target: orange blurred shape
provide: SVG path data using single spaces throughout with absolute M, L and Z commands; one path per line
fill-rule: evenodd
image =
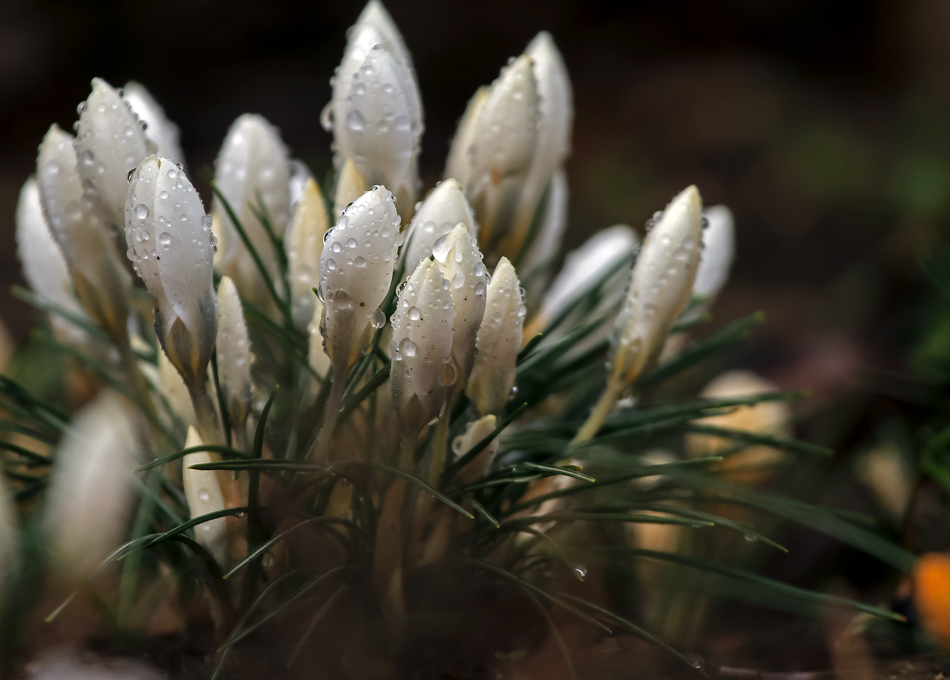
M 919 557 L 914 570 L 914 602 L 926 630 L 936 641 L 945 647 L 950 648 L 950 553 L 929 553 Z

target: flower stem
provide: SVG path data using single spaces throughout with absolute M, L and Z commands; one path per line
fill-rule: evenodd
M 328 397 L 324 419 L 314 450 L 313 459 L 318 462 L 329 462 L 329 446 L 332 441 L 339 417 L 339 413 L 346 387 L 346 369 L 337 373 L 335 367 L 332 380 L 330 393 Z
M 619 398 L 625 387 L 625 383 L 610 379 L 605 390 L 591 414 L 579 430 L 571 443 L 575 444 L 589 441 L 597 434 Z

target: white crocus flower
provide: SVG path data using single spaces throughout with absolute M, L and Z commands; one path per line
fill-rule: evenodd
M 406 276 L 411 273 L 422 259 L 431 256 L 433 247 L 438 240 L 450 232 L 459 224 L 463 224 L 472 237 L 477 237 L 477 226 L 474 214 L 464 195 L 462 187 L 455 179 L 446 179 L 438 184 L 425 199 L 414 216 L 407 231 L 405 252 Z
M 315 296 L 313 317 L 307 328 L 309 339 L 309 345 L 308 360 L 311 367 L 319 376 L 325 378 L 328 374 L 331 363 L 330 359 L 326 352 L 324 339 L 320 329 L 324 318 L 324 305 L 320 299 Z
M 220 281 L 217 296 L 217 303 L 219 315 L 216 348 L 219 381 L 230 420 L 231 428 L 237 435 L 239 445 L 243 445 L 245 437 L 245 425 L 249 411 L 252 392 L 250 372 L 251 360 L 251 350 L 247 328 L 237 290 L 231 279 L 225 275 Z
M 452 441 L 452 451 L 458 457 L 463 456 L 486 437 L 492 433 L 497 425 L 496 416 L 490 414 L 470 423 L 464 432 Z M 496 437 L 459 472 L 458 483 L 462 486 L 473 483 L 482 477 L 488 472 L 499 446 L 499 439 Z
M 400 292 L 396 311 L 392 318 L 392 339 L 390 349 L 392 360 L 390 380 L 394 406 L 406 431 L 417 434 L 426 423 L 438 416 L 445 402 L 447 384 L 455 381 L 455 370 L 451 364 L 454 313 L 450 291 L 450 283 L 444 279 L 437 265 L 430 260 L 422 260 Z
M 139 444 L 137 436 L 137 412 L 117 393 L 105 390 L 76 416 L 59 447 L 47 494 L 47 505 L 44 519 L 51 557 L 57 573 L 67 580 L 82 580 L 88 578 L 108 555 L 121 544 L 126 534 L 135 496 L 133 469 L 139 459 Z
M 632 279 L 623 308 L 616 322 L 611 352 L 612 373 L 611 381 L 618 390 L 630 385 L 657 356 L 670 329 L 685 307 L 690 297 L 700 258 L 702 233 L 702 207 L 700 194 L 695 186 L 690 186 L 675 197 L 658 218 L 646 236 L 632 274 Z
M 156 146 L 156 154 L 169 159 L 177 163 L 184 163 L 185 157 L 180 145 L 180 131 L 177 125 L 168 119 L 162 107 L 145 87 L 138 82 L 130 81 L 122 89 L 122 97 L 129 105 L 135 114 L 145 125 L 145 137 Z
M 128 294 L 130 278 L 119 259 L 113 236 L 95 213 L 83 193 L 72 136 L 53 125 L 47 133 L 40 147 L 37 162 L 37 179 L 44 213 L 52 233 L 69 267 L 74 288 L 79 301 L 92 318 L 103 327 L 120 346 L 128 343 L 127 322 L 129 305 Z
M 526 272 L 525 279 L 525 286 L 528 291 L 529 306 L 536 305 L 538 296 L 545 290 L 550 279 L 550 273 L 559 250 L 567 227 L 569 190 L 565 171 L 561 168 L 551 179 L 549 194 L 536 235 L 527 247 L 522 264 L 522 271 Z
M 217 305 L 213 287 L 211 217 L 206 215 L 200 198 L 184 172 L 173 161 L 150 155 L 136 169 L 129 184 L 126 205 L 125 235 L 133 261 L 155 303 L 155 330 L 163 349 L 182 376 L 194 400 L 204 393 L 207 368 L 216 339 L 218 318 Z M 202 406 L 196 405 L 196 412 L 202 413 Z
M 102 79 L 97 78 L 92 80 L 92 91 L 85 103 L 81 105 L 75 145 L 78 162 L 78 169 L 88 196 L 97 206 L 104 218 L 119 230 L 124 224 L 125 199 L 129 172 L 135 168 L 149 152 L 146 135 L 141 122 L 130 106 L 115 89 Z
M 487 274 L 476 239 L 464 224 L 458 224 L 452 231 L 439 239 L 433 249 L 435 262 L 444 278 L 449 284 L 449 289 L 455 314 L 454 321 L 454 337 L 452 347 L 452 358 L 458 375 L 453 383 L 463 388 L 471 370 L 475 355 L 476 335 L 482 320 L 486 304 Z
M 40 296 L 48 300 L 67 312 L 79 318 L 87 318 L 86 314 L 73 294 L 68 268 L 61 250 L 54 240 L 43 213 L 38 185 L 32 176 L 22 187 L 16 211 L 16 235 L 17 249 L 23 268 L 24 275 L 31 289 Z M 50 314 L 49 319 L 56 337 L 61 341 L 81 346 L 89 342 L 88 334 L 71 321 L 56 314 Z
M 2 559 L 0 563 L 0 602 L 2 602 L 6 590 L 12 578 L 16 574 L 19 565 L 18 524 L 18 519 L 15 505 L 2 474 L 0 476 L 0 555 Z
M 235 120 L 228 132 L 215 163 L 215 184 L 235 214 L 247 237 L 280 293 L 280 279 L 276 254 L 270 237 L 258 216 L 261 201 L 276 237 L 282 236 L 290 218 L 289 156 L 276 128 L 260 115 L 244 114 Z M 213 211 L 222 224 L 224 253 L 221 273 L 231 276 L 243 298 L 264 309 L 272 309 L 274 302 L 264 284 L 257 266 L 220 199 L 215 195 Z
M 323 247 L 323 236 L 330 227 L 323 196 L 316 182 L 311 178 L 306 181 L 296 207 L 291 225 L 286 238 L 286 245 L 291 293 L 292 311 L 295 325 L 304 332 L 313 317 L 314 308 L 317 298 L 312 290 L 319 285 L 319 265 Z
M 172 413 L 185 427 L 197 426 L 197 417 L 187 387 L 178 371 L 167 357 L 164 352 L 158 352 L 158 387 L 167 402 Z
M 470 149 L 471 159 L 471 170 L 466 192 L 480 225 L 480 237 L 484 250 L 493 250 L 511 233 L 525 180 L 531 167 L 537 149 L 540 100 L 531 57 L 523 54 L 502 70 L 501 75 L 492 85 L 486 101 L 481 109 Z M 504 252 L 501 254 L 515 256 L 517 252 Z
M 490 88 L 486 86 L 478 87 L 478 89 L 468 103 L 465 112 L 460 120 L 455 134 L 452 140 L 444 173 L 444 178 L 453 178 L 459 182 L 462 187 L 467 187 L 471 176 L 471 148 L 476 136 L 478 120 L 482 110 L 488 99 Z
M 339 219 L 347 207 L 370 188 L 361 176 L 352 160 L 347 159 L 337 179 L 334 196 L 334 213 L 335 219 Z
M 410 218 L 417 189 L 418 157 L 423 126 L 421 101 L 410 58 L 398 30 L 381 3 L 373 1 L 369 3 L 352 29 L 343 59 L 333 80 L 332 111 L 337 168 L 341 168 L 347 160 L 352 160 L 359 174 L 367 184 L 384 184 L 395 194 L 404 218 Z
M 193 465 L 215 462 L 220 459 L 220 455 L 203 451 L 186 454 L 183 458 L 183 474 L 184 490 L 192 519 L 210 513 L 225 510 L 225 500 L 222 488 L 220 471 L 191 469 Z M 198 524 L 195 528 L 195 539 L 208 550 L 220 566 L 225 566 L 228 559 L 227 520 L 224 516 Z M 190 426 L 185 443 L 185 449 L 205 445 L 195 428 Z
M 520 345 L 525 309 L 519 281 L 514 269 L 507 258 L 502 257 L 494 271 L 489 285 L 484 315 L 476 337 L 476 356 L 465 392 L 482 415 L 502 413 L 515 381 L 515 367 Z
M 729 208 L 723 205 L 717 205 L 704 210 L 703 215 L 708 223 L 702 235 L 703 250 L 692 291 L 693 296 L 706 303 L 707 307 L 712 304 L 721 289 L 725 285 L 734 256 L 734 223 L 733 216 Z

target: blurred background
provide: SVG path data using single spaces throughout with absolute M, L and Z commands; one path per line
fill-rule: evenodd
M 744 350 L 741 361 L 787 387 L 835 394 L 869 375 L 924 367 L 928 350 L 922 331 L 930 293 L 916 260 L 936 248 L 950 219 L 950 4 L 939 0 L 752 0 L 629 2 L 563 0 L 462 2 L 391 0 L 387 4 L 413 55 L 426 111 L 421 172 L 427 189 L 439 179 L 451 136 L 469 97 L 543 28 L 554 34 L 574 81 L 576 110 L 573 156 L 569 163 L 571 202 L 567 247 L 575 246 L 595 230 L 622 221 L 638 227 L 689 182 L 698 184 L 708 204 L 727 203 L 736 215 L 738 251 L 732 277 L 716 308 L 716 324 L 762 309 L 769 321 Z M 118 86 L 136 78 L 150 89 L 179 127 L 193 177 L 209 171 L 229 123 L 242 112 L 260 112 L 280 128 L 293 154 L 305 160 L 320 179 L 330 167 L 329 136 L 318 124 L 320 111 L 329 99 L 329 81 L 362 3 L 228 0 L 169 0 L 158 2 L 51 0 L 4 0 L 0 5 L 0 316 L 21 343 L 35 318 L 31 308 L 9 295 L 10 285 L 22 281 L 13 241 L 13 215 L 19 188 L 33 169 L 37 145 L 52 121 L 69 130 L 94 75 Z M 197 182 L 207 199 L 207 182 Z

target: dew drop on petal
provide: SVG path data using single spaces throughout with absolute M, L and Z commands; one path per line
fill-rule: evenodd
M 407 357 L 411 357 L 415 356 L 416 351 L 416 347 L 412 340 L 408 338 L 404 338 L 399 345 L 399 352 L 403 355 Z
M 168 232 L 162 232 L 159 237 L 158 240 L 160 244 L 165 250 L 169 250 L 172 240 L 172 235 Z
M 373 313 L 371 320 L 371 324 L 373 328 L 378 330 L 384 326 L 386 321 L 385 313 L 381 309 L 377 308 Z
M 146 218 L 149 213 L 148 209 L 146 205 L 141 203 L 136 206 L 135 210 L 135 214 L 136 218 L 142 220 Z
M 410 320 L 416 321 L 421 318 L 421 314 L 420 310 L 416 307 L 412 307 L 409 311 L 408 315 L 409 315 Z

